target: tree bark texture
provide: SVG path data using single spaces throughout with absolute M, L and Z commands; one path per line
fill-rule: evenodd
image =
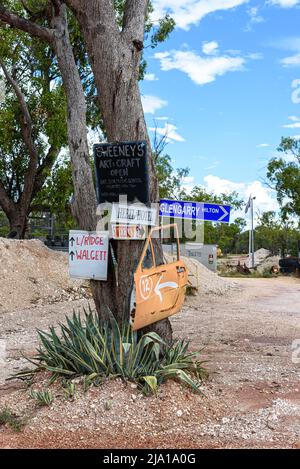
M 136 140 L 146 140 L 148 148 L 148 164 L 151 202 L 158 202 L 159 198 L 157 180 L 154 161 L 151 152 L 151 147 L 144 116 L 138 82 L 140 60 L 143 47 L 145 18 L 148 0 L 126 0 L 122 28 L 118 27 L 112 0 L 67 0 L 66 4 L 72 9 L 80 25 L 90 60 L 98 93 L 99 103 L 107 136 L 109 142 Z M 74 212 L 81 228 L 87 230 L 96 229 L 96 199 L 91 170 L 89 165 L 86 123 L 86 107 L 82 85 L 75 61 L 70 41 L 64 3 L 57 0 L 53 0 L 53 16 L 50 28 L 30 27 L 30 23 L 10 16 L 0 6 L 0 18 L 12 25 L 50 42 L 55 49 L 66 92 L 68 105 L 68 131 L 70 152 L 72 161 L 74 189 Z M 111 256 L 109 256 L 109 274 L 107 282 L 92 282 L 93 295 L 99 316 L 105 316 L 108 306 L 120 323 L 123 319 L 127 307 L 134 273 L 142 248 L 142 243 L 137 241 L 114 241 L 112 245 L 118 266 L 118 276 L 115 271 Z M 166 340 L 171 340 L 172 332 L 170 323 L 167 319 L 151 326 L 151 330 L 155 330 Z M 161 243 L 156 242 L 157 256 L 162 257 Z
M 138 82 L 140 62 L 144 39 L 144 26 L 148 0 L 126 0 L 122 30 L 117 26 L 112 0 L 68 0 L 67 2 L 74 12 L 81 27 L 91 63 L 98 92 L 98 97 L 102 115 L 109 142 L 136 140 L 146 140 L 148 149 L 148 166 L 150 185 L 150 202 L 158 202 L 159 198 L 157 178 L 154 162 L 151 151 L 151 145 L 145 121 Z M 142 245 L 139 241 L 112 242 L 118 265 L 118 286 L 116 282 L 114 273 L 111 268 L 107 284 L 94 283 L 93 287 L 94 295 L 99 313 L 103 315 L 103 306 L 107 305 L 114 313 L 120 322 L 124 316 L 124 312 L 128 315 L 127 307 L 135 269 L 141 253 Z M 151 326 L 151 330 L 155 330 L 166 339 L 170 340 L 172 336 L 172 330 L 169 320 L 165 320 Z M 155 242 L 158 257 L 162 256 L 160 242 Z

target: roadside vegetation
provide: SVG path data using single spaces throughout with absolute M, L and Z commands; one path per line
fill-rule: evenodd
M 18 432 L 22 431 L 22 430 L 26 424 L 26 422 L 22 418 L 15 414 L 12 410 L 8 408 L 4 408 L 3 410 L 0 410 L 0 429 L 2 425 L 8 426 L 12 431 Z
M 109 312 L 109 320 L 105 322 L 100 320 L 97 314 L 90 310 L 81 315 L 75 312 L 71 318 L 66 317 L 66 324 L 59 324 L 60 330 L 59 335 L 53 326 L 48 332 L 38 331 L 40 343 L 36 357 L 30 361 L 36 366 L 32 371 L 18 373 L 15 377 L 28 378 L 40 371 L 51 372 L 51 383 L 61 378 L 67 399 L 73 399 L 75 394 L 75 386 L 72 380 L 78 377 L 84 377 L 84 387 L 86 391 L 92 384 L 98 386 L 108 379 L 118 378 L 135 383 L 144 394 L 155 394 L 160 386 L 169 379 L 174 379 L 187 386 L 196 392 L 201 392 L 201 384 L 208 374 L 204 366 L 204 361 L 199 358 L 200 352 L 188 352 L 189 341 L 183 340 L 175 340 L 170 344 L 163 341 L 159 335 L 153 332 L 143 334 L 139 332 L 132 331 L 131 326 L 127 324 L 120 328 L 113 315 Z M 53 397 L 50 391 L 35 392 L 31 390 L 30 395 L 41 405 L 51 405 Z

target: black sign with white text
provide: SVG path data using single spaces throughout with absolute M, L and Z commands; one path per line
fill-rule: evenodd
M 120 142 L 113 144 L 98 144 L 94 145 L 94 154 L 97 183 L 97 191 L 98 203 L 109 202 L 119 202 L 119 195 L 126 195 L 129 202 L 137 201 L 147 204 L 149 201 L 149 191 L 147 161 L 147 144 L 143 141 L 136 141 L 134 142 Z

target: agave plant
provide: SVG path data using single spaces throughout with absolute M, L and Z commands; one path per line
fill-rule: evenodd
M 107 377 L 118 377 L 138 383 L 145 393 L 155 393 L 159 385 L 170 378 L 175 378 L 199 392 L 201 382 L 205 375 L 202 361 L 197 360 L 198 353 L 187 353 L 189 342 L 182 340 L 176 341 L 169 345 L 165 343 L 159 335 L 153 332 L 142 334 L 138 331 L 133 331 L 129 323 L 120 328 L 113 315 L 109 313 L 109 321 L 100 321 L 98 315 L 90 309 L 84 312 L 83 317 L 78 313 L 74 312 L 72 318 L 66 318 L 66 324 L 59 323 L 60 333 L 58 335 L 52 326 L 48 332 L 38 331 L 41 345 L 38 350 L 38 355 L 33 361 L 36 366 L 36 370 L 46 370 L 51 372 L 54 380 L 59 376 L 70 378 L 83 375 L 88 383 Z
M 36 400 L 39 405 L 42 406 L 50 406 L 52 403 L 54 399 L 54 397 L 51 391 L 47 390 L 39 391 L 35 391 L 31 390 L 29 394 L 32 399 Z

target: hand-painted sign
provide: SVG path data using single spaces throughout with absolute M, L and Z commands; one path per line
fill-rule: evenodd
M 123 225 L 111 225 L 112 231 L 112 238 L 116 240 L 144 240 L 146 236 L 146 232 L 145 228 L 141 225 L 127 225 L 121 224 Z
M 168 200 L 160 200 L 160 216 L 164 217 L 183 218 L 185 219 L 200 220 L 216 222 L 229 223 L 230 219 L 230 213 L 231 207 L 227 205 L 213 204 L 209 203 L 197 202 L 191 202 Z
M 69 236 L 69 266 L 70 276 L 73 278 L 77 278 L 99 280 L 107 280 L 108 253 L 109 239 L 109 232 L 97 232 L 77 231 L 71 230 Z
M 112 208 L 111 219 L 111 223 L 115 223 L 135 225 L 155 226 L 156 222 L 157 210 L 153 208 L 149 208 L 145 206 L 141 206 L 137 204 L 128 205 L 126 204 L 113 204 Z
M 94 156 L 97 184 L 97 194 L 99 203 L 110 202 L 118 202 L 120 195 L 126 195 L 129 202 L 138 201 L 145 204 L 149 202 L 149 193 L 147 157 L 147 144 L 143 141 L 136 141 L 134 142 L 122 142 L 107 144 L 98 144 L 94 145 Z
M 179 312 L 183 304 L 185 296 L 185 291 L 188 280 L 188 273 L 187 268 L 184 263 L 180 258 L 180 253 L 177 224 L 160 227 L 156 227 L 152 229 L 145 243 L 138 265 L 134 274 L 134 286 L 130 298 L 130 320 L 133 330 L 142 328 Z M 165 264 L 156 265 L 153 242 L 154 234 L 170 228 L 175 230 L 177 242 L 177 259 Z M 151 252 L 152 261 L 150 268 L 146 267 L 145 259 L 148 258 L 148 252 Z

